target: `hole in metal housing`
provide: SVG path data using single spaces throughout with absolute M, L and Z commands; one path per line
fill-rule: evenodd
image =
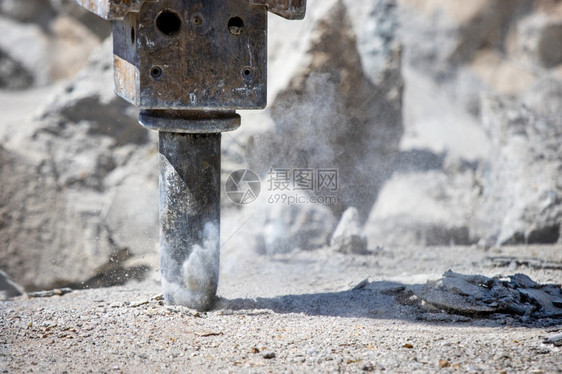
M 244 67 L 241 71 L 242 77 L 247 80 L 251 80 L 253 78 L 254 74 L 254 70 L 252 67 L 246 66 L 248 67 Z
M 242 32 L 245 26 L 243 19 L 237 16 L 236 16 L 229 18 L 228 25 L 228 29 L 231 34 L 236 35 L 240 35 Z
M 163 73 L 162 68 L 158 66 L 153 66 L 150 71 L 150 74 L 153 78 L 157 79 L 161 77 Z
M 168 36 L 173 36 L 178 34 L 181 28 L 182 22 L 178 14 L 170 10 L 164 10 L 156 17 L 156 26 L 159 31 Z
M 199 14 L 195 14 L 191 17 L 191 21 L 193 25 L 198 26 L 202 25 L 203 23 L 203 19 L 201 15 Z

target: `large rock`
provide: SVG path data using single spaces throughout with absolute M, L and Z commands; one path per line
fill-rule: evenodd
M 275 254 L 300 249 L 308 250 L 329 245 L 330 234 L 337 224 L 337 217 L 349 206 L 358 206 L 356 225 L 362 224 L 376 198 L 380 185 L 391 172 L 402 132 L 401 109 L 402 80 L 400 69 L 400 45 L 395 36 L 397 25 L 395 1 L 368 2 L 311 0 L 309 4 L 307 18 L 302 22 L 288 22 L 278 17 L 270 17 L 269 32 L 269 72 L 268 93 L 271 107 L 263 112 L 242 114 L 243 122 L 240 130 L 223 135 L 223 172 L 229 173 L 237 169 L 250 168 L 260 175 L 262 182 L 261 197 L 255 202 L 241 209 L 223 197 L 223 230 L 244 230 L 241 246 L 255 248 L 259 253 Z M 269 186 L 270 173 L 280 169 L 291 170 L 310 168 L 316 173 L 323 168 L 338 170 L 337 191 L 278 191 Z M 268 203 L 267 199 L 277 194 L 291 196 L 298 194 L 307 200 L 312 197 L 337 197 L 337 203 L 326 206 L 318 204 L 294 204 L 290 206 Z M 365 248 L 364 237 L 351 235 L 354 246 L 359 252 Z M 225 240 L 230 244 L 237 240 L 227 233 Z M 315 173 L 315 184 L 319 181 Z
M 338 169 L 337 204 L 331 206 L 337 216 L 350 206 L 357 206 L 362 219 L 366 218 L 383 181 L 390 175 L 402 132 L 401 105 L 402 81 L 400 71 L 400 46 L 395 36 L 397 26 L 395 2 L 390 0 L 366 1 L 310 1 L 307 21 L 300 24 L 279 26 L 273 19 L 270 32 L 272 39 L 270 46 L 273 53 L 269 69 L 274 72 L 270 92 L 271 102 L 270 115 L 275 124 L 273 129 L 250 139 L 250 168 L 263 175 L 271 168 L 308 168 L 317 170 L 325 168 Z
M 5 134 L 0 151 L 0 177 L 3 183 L 0 193 L 0 236 L 3 249 L 0 253 L 0 262 L 14 280 L 29 290 L 69 285 L 80 286 L 114 284 L 142 275 L 148 264 L 136 262 L 134 266 L 128 266 L 128 258 L 152 258 L 157 250 L 158 225 L 157 150 L 155 138 L 137 124 L 137 113 L 124 101 L 116 97 L 112 92 L 111 41 L 108 41 L 76 79 L 63 86 L 43 108 L 35 120 L 22 126 L 15 126 Z
M 475 234 L 494 244 L 517 243 L 554 243 L 559 239 L 560 227 L 562 220 L 562 180 L 560 174 L 562 166 L 562 121 L 562 116 L 552 117 L 544 117 L 515 101 L 493 96 L 483 97 L 483 123 L 492 142 L 491 152 L 487 161 L 480 169 L 478 176 L 478 183 L 481 187 L 481 195 L 475 207 L 473 230 Z

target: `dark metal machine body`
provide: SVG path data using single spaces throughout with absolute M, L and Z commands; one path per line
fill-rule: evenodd
M 114 89 L 116 94 L 140 108 L 140 125 L 159 131 L 160 243 L 162 286 L 167 303 L 184 305 L 202 310 L 210 308 L 214 301 L 217 287 L 220 258 L 220 146 L 221 132 L 235 130 L 241 124 L 236 109 L 260 109 L 266 107 L 267 85 L 267 11 L 289 19 L 303 19 L 306 11 L 306 0 L 77 0 L 78 4 L 107 20 L 113 20 L 114 59 Z

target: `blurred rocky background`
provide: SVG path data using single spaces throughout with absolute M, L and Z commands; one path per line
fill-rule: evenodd
M 268 110 L 242 113 L 243 125 L 238 131 L 223 134 L 223 179 L 237 169 L 250 168 L 260 175 L 263 188 L 257 201 L 240 207 L 223 196 L 222 228 L 223 272 L 232 268 L 232 254 L 270 255 L 328 247 L 335 251 L 376 255 L 376 249 L 415 245 L 476 245 L 483 248 L 496 245 L 559 242 L 562 212 L 562 0 L 309 0 L 307 19 L 292 23 L 270 15 Z M 158 235 L 157 136 L 136 124 L 138 111 L 113 94 L 110 25 L 77 6 L 72 0 L 1 0 L 0 11 L 0 268 L 11 280 L 29 290 L 67 286 L 76 287 L 106 286 L 158 275 Z M 271 169 L 323 169 L 338 169 L 337 203 L 325 205 L 271 203 L 267 180 Z

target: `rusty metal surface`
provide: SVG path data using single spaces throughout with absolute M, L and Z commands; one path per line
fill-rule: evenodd
M 141 109 L 213 110 L 260 109 L 266 107 L 267 93 L 267 11 L 272 12 L 288 19 L 303 19 L 306 11 L 306 0 L 80 0 L 76 0 L 79 4 L 106 19 L 114 20 L 113 25 L 115 64 L 115 93 Z
M 240 115 L 234 112 L 217 112 L 168 110 L 142 110 L 139 115 L 139 123 L 146 128 L 160 131 L 182 133 L 217 133 L 237 130 L 241 123 Z
M 114 90 L 116 94 L 131 103 L 136 105 L 137 101 L 137 89 L 139 78 L 139 72 L 136 66 L 121 58 L 115 55 L 114 56 Z
M 138 12 L 145 1 L 151 1 L 156 2 L 160 0 L 75 0 L 79 5 L 107 20 L 121 20 L 125 17 L 127 13 L 134 12 Z M 282 17 L 293 20 L 304 19 L 306 11 L 306 0 L 248 0 L 251 5 L 266 5 L 269 11 Z
M 128 12 L 138 12 L 145 0 L 76 0 L 77 4 L 106 20 L 121 20 Z M 147 0 L 150 1 L 159 1 L 157 0 Z
M 214 301 L 218 283 L 220 254 L 220 171 L 221 167 L 220 156 L 221 134 L 180 134 L 168 132 L 159 132 L 160 231 L 160 251 L 163 294 L 167 303 L 183 305 L 200 310 L 210 309 Z
M 121 21 L 113 22 L 114 54 L 136 67 L 139 73 L 138 82 L 135 82 L 135 94 L 118 94 L 142 109 L 170 109 L 209 110 L 255 109 L 264 108 L 266 104 L 267 64 L 267 10 L 265 6 L 251 5 L 245 1 L 217 0 L 212 1 L 194 0 L 162 0 L 156 3 L 147 1 L 137 13 L 131 13 Z M 168 23 L 158 23 L 165 17 Z M 124 82 L 123 87 L 131 87 Z M 177 29 L 173 27 L 177 21 Z
M 257 5 L 263 5 L 267 6 L 268 10 L 273 13 L 278 15 L 284 18 L 292 20 L 296 20 L 303 19 L 306 13 L 306 0 L 249 0 L 250 4 Z

